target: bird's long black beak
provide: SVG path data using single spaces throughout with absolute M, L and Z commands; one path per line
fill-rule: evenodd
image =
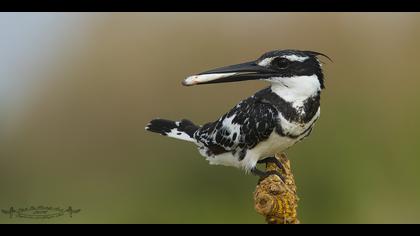
M 189 86 L 201 84 L 224 83 L 229 82 L 235 82 L 249 80 L 254 80 L 267 78 L 272 76 L 275 71 L 259 65 L 254 61 L 233 65 L 223 67 L 203 72 L 195 75 L 190 76 L 181 83 L 186 86 Z

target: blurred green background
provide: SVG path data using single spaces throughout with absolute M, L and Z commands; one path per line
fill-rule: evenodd
M 208 69 L 255 59 L 265 52 L 276 49 L 302 49 L 320 51 L 332 57 L 333 63 L 325 60 L 326 88 L 322 95 L 322 116 L 310 137 L 287 152 L 292 163 L 300 197 L 299 216 L 302 223 L 420 223 L 420 197 L 419 94 L 420 14 L 380 13 L 0 13 L 0 209 L 43 205 L 78 208 L 83 210 L 72 218 L 65 216 L 48 220 L 9 219 L 5 214 L 0 214 L 0 223 L 264 223 L 264 219 L 253 210 L 253 193 L 258 178 L 233 168 L 208 165 L 191 144 L 145 132 L 144 127 L 150 119 L 157 117 L 172 119 L 188 118 L 199 124 L 216 119 L 242 99 L 268 85 L 260 81 L 186 88 L 179 83 L 187 76 Z

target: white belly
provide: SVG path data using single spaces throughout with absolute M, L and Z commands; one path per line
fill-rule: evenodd
M 274 131 L 273 131 L 267 140 L 261 142 L 252 149 L 247 152 L 252 152 L 259 156 L 259 159 L 263 159 L 267 157 L 272 156 L 277 153 L 283 152 L 284 151 L 291 146 L 298 140 L 287 137 L 281 136 Z

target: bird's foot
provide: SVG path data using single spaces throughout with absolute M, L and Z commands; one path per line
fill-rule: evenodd
M 283 171 L 283 173 L 286 173 L 286 170 L 282 163 L 275 157 L 273 156 L 271 157 L 269 157 L 262 160 L 260 160 L 256 163 L 262 164 L 263 163 L 267 164 L 268 163 L 272 163 L 276 164 L 277 167 Z
M 277 175 L 284 183 L 285 181 L 285 179 L 283 175 L 277 171 L 267 171 L 265 172 L 260 170 L 255 167 L 255 168 L 252 169 L 251 172 L 252 173 L 255 175 L 260 177 L 258 184 L 266 178 L 270 176 L 271 175 Z

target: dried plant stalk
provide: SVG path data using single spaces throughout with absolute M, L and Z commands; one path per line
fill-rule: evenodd
M 276 157 L 282 164 L 285 170 L 279 169 L 275 163 L 266 163 L 266 171 L 272 171 L 274 170 L 282 174 L 285 181 L 283 182 L 278 175 L 271 175 L 263 180 L 256 186 L 256 190 L 254 194 L 255 209 L 260 214 L 264 216 L 268 224 L 298 224 L 297 213 L 298 199 L 294 177 L 291 170 L 290 162 L 284 153 L 276 155 Z

